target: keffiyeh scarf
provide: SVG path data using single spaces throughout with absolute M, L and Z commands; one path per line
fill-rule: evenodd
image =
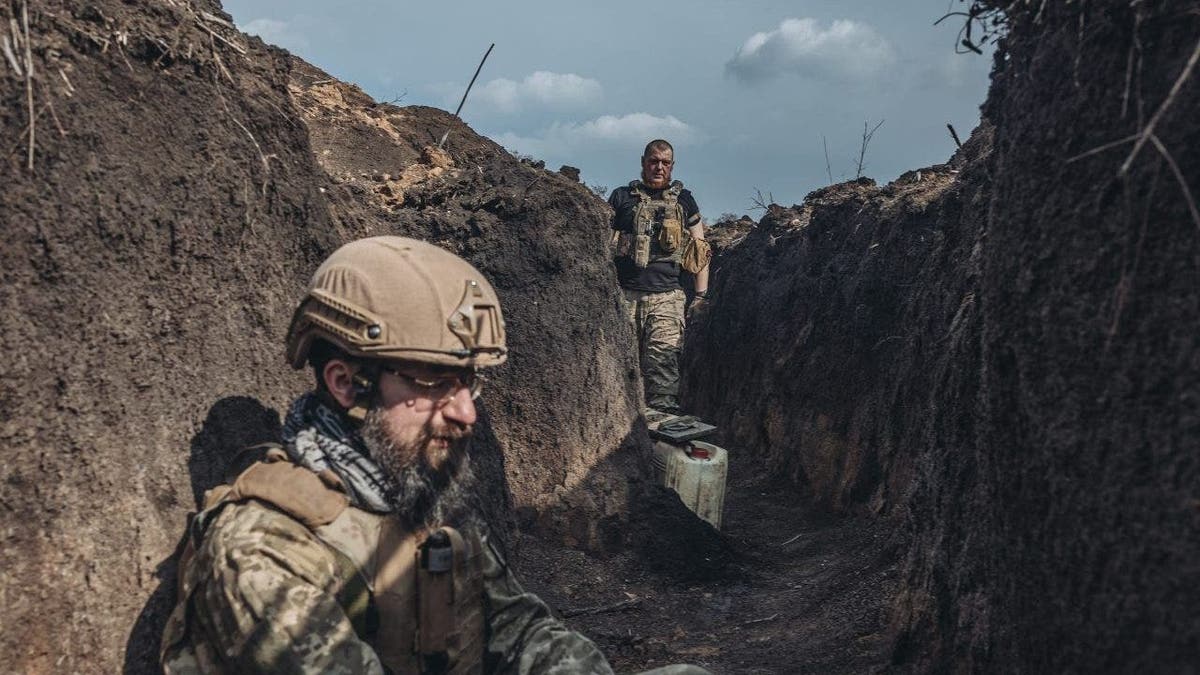
M 392 481 L 370 457 L 358 432 L 347 424 L 343 417 L 324 403 L 318 395 L 310 392 L 294 400 L 283 424 L 282 437 L 287 452 L 293 461 L 316 472 L 328 469 L 334 471 L 346 486 L 353 504 L 366 510 L 383 513 L 393 510 L 384 496 L 394 491 Z

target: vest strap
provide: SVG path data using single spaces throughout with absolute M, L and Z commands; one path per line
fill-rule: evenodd
M 209 491 L 205 497 L 205 511 L 222 504 L 256 499 L 270 504 L 286 512 L 310 529 L 331 523 L 349 504 L 349 496 L 338 489 L 340 482 L 330 470 L 319 474 L 291 462 L 282 447 L 275 445 L 267 448 L 262 460 L 253 464 L 239 474 L 231 485 L 222 485 Z

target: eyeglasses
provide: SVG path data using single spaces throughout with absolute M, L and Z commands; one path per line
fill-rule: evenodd
M 407 382 L 418 391 L 420 396 L 431 400 L 437 405 L 443 405 L 451 400 L 458 391 L 465 389 L 469 391 L 472 400 L 478 399 L 481 393 L 485 378 L 473 370 L 465 371 L 443 376 L 432 376 L 428 378 L 420 378 L 403 372 L 391 366 L 382 366 L 383 370 L 399 377 Z

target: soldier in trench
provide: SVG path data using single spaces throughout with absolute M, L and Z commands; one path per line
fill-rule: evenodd
M 489 283 L 467 262 L 433 245 L 400 237 L 375 237 L 338 248 L 319 268 L 292 321 L 287 340 L 287 359 L 295 369 L 311 365 L 317 386 L 291 404 L 279 443 L 247 449 L 231 468 L 232 481 L 207 493 L 204 509 L 192 519 L 180 560 L 179 601 L 164 631 L 160 660 L 166 673 L 612 673 L 596 644 L 565 627 L 539 598 L 525 591 L 488 535 L 467 450 L 482 384 L 479 370 L 502 364 L 508 354 L 499 300 Z M 702 669 L 677 664 L 653 673 L 705 673 Z
M 658 411 L 679 413 L 679 356 L 686 319 L 685 310 L 686 297 L 680 281 L 681 270 L 695 275 L 695 293 L 691 308 L 696 309 L 706 301 L 711 250 L 704 238 L 704 225 L 695 199 L 681 182 L 671 180 L 674 163 L 673 147 L 666 140 L 656 139 L 647 144 L 641 158 L 641 177 L 627 186 L 615 189 L 611 195 L 614 262 L 627 316 L 637 334 L 640 366 L 644 384 L 646 405 Z

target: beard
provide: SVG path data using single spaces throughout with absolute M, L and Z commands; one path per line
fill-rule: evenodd
M 435 431 L 424 427 L 417 439 L 407 442 L 398 440 L 389 433 L 382 409 L 373 407 L 366 415 L 361 428 L 361 436 L 370 456 L 393 481 L 384 498 L 396 514 L 416 528 L 431 528 L 442 525 L 460 527 L 478 524 L 476 481 L 467 450 L 471 433 L 471 428 L 446 428 Z M 429 463 L 427 449 L 435 439 L 448 441 L 447 456 L 441 467 L 436 469 Z

